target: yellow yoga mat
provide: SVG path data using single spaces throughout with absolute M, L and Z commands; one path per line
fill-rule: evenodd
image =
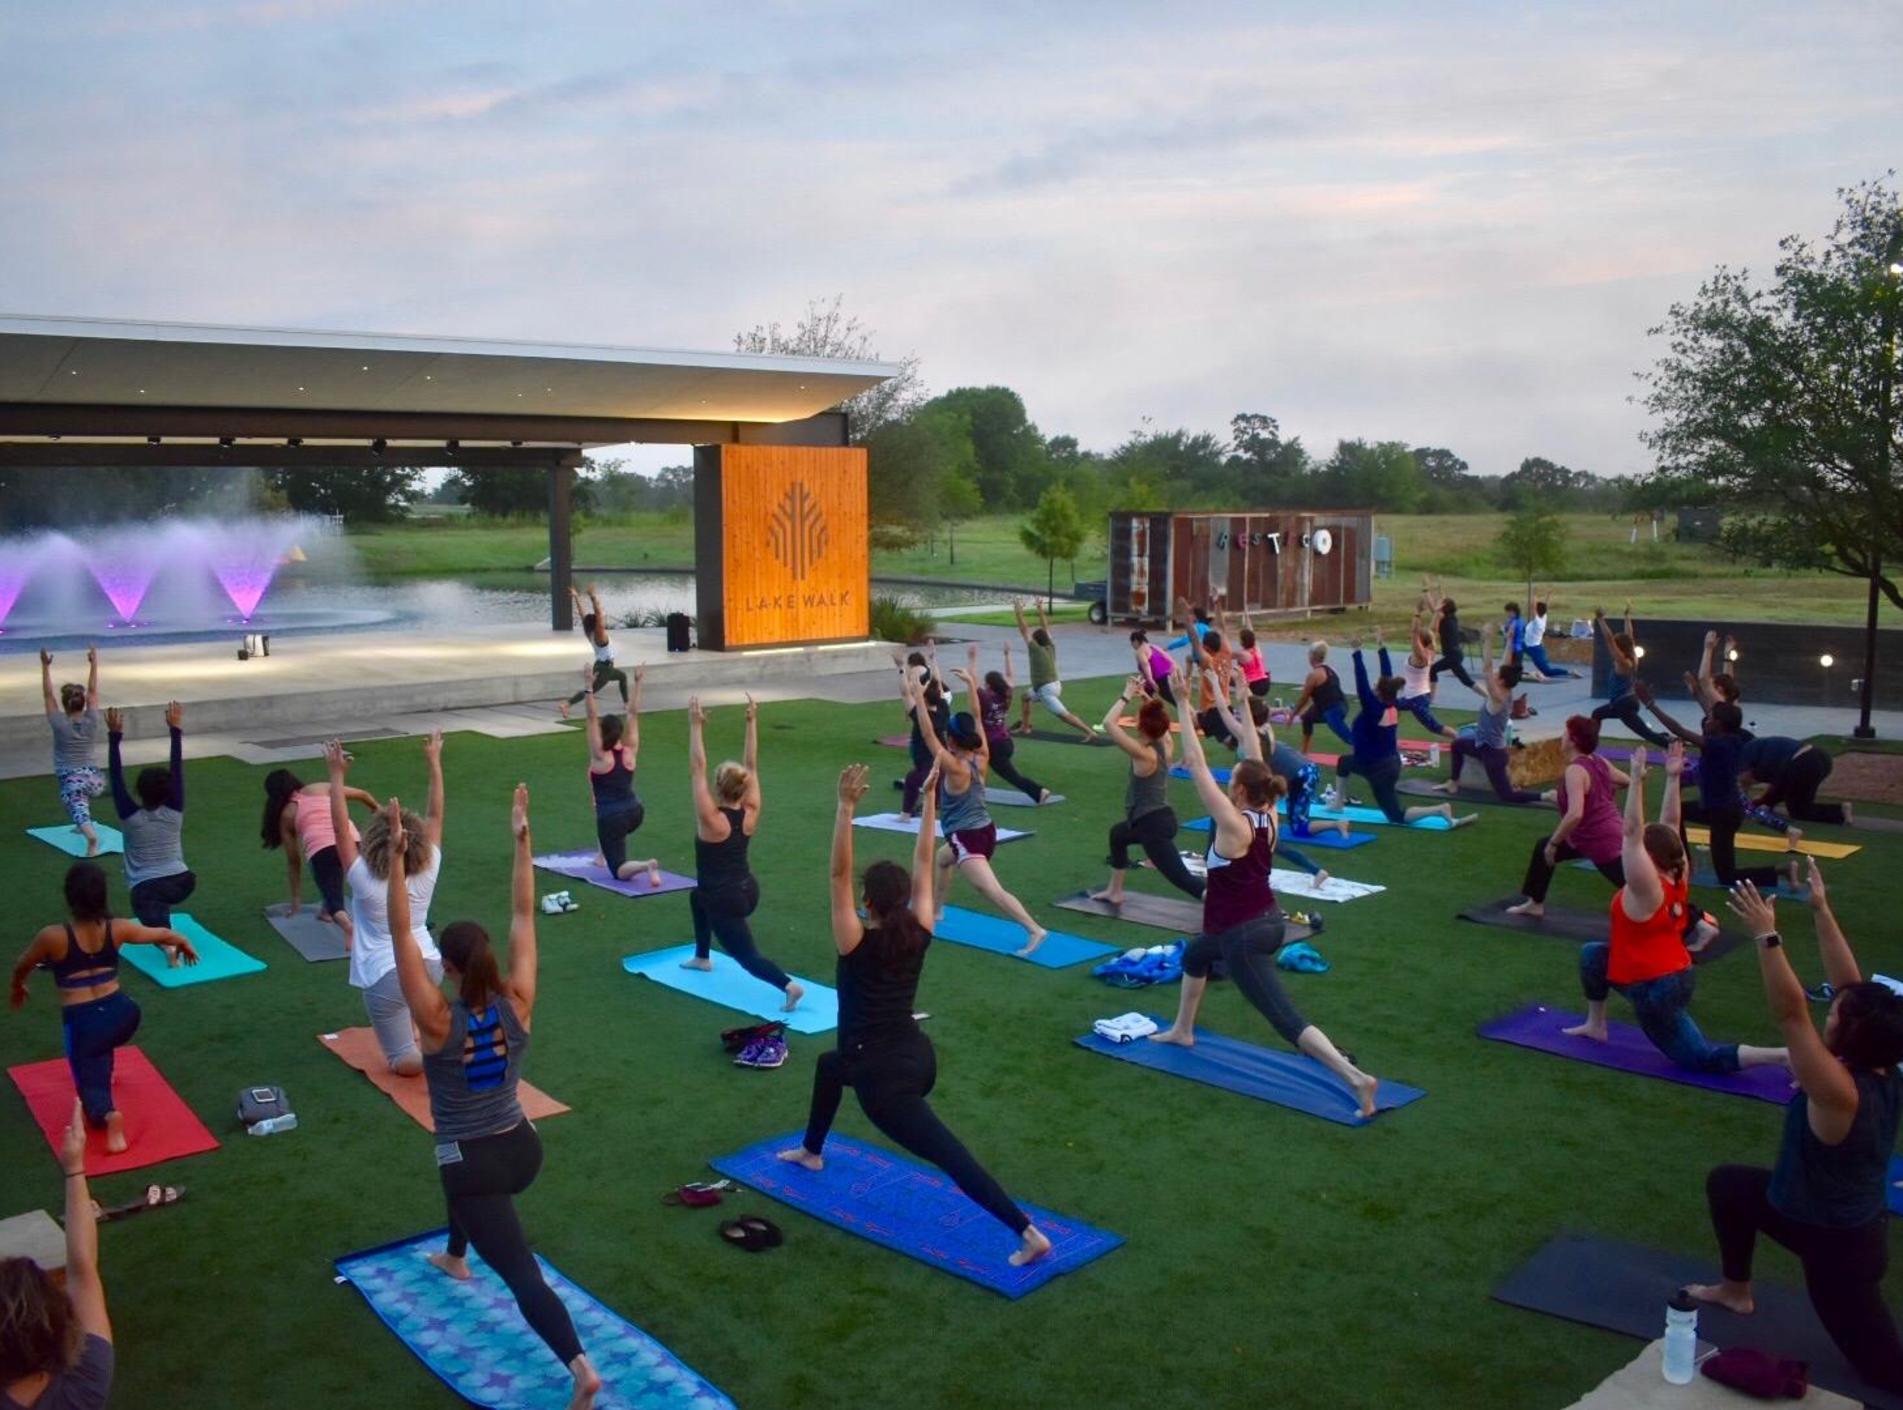
M 1842 859 L 1850 857 L 1861 850 L 1861 846 L 1806 839 L 1799 843 L 1797 850 L 1804 854 L 1826 859 Z M 1777 837 L 1740 833 L 1734 843 L 1739 850 L 1766 852 L 1783 852 L 1788 850 L 1785 840 Z M 1689 826 L 1685 829 L 1688 840 L 1694 845 L 1708 846 L 1711 840 L 1709 830 L 1703 827 Z

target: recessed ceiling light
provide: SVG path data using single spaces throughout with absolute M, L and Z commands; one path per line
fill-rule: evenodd
M 369 365 L 362 365 L 359 370 L 366 372 L 370 370 Z

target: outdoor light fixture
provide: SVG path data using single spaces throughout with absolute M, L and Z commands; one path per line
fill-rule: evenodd
M 1727 661 L 1735 663 L 1739 658 L 1739 652 L 1735 647 L 1727 651 Z
M 290 448 L 295 448 L 300 447 L 303 443 L 304 438 L 294 436 L 286 438 L 286 446 Z
M 1834 666 L 1834 656 L 1826 652 L 1819 657 L 1819 663 L 1821 667 L 1828 669 Z
M 1634 655 L 1635 659 L 1642 659 L 1646 653 L 1645 647 L 1641 645 L 1635 645 L 1634 650 Z
M 385 438 L 377 437 L 371 443 L 371 448 L 374 454 L 381 456 L 387 450 L 387 442 Z
M 157 435 L 150 435 L 146 438 L 148 445 L 157 446 L 161 444 L 162 438 Z

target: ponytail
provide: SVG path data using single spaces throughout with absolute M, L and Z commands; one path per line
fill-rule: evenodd
M 281 826 L 284 807 L 304 788 L 302 781 L 288 769 L 276 769 L 266 776 L 264 783 L 266 796 L 260 831 L 263 847 L 274 850 L 282 844 Z
M 459 998 L 468 1013 L 479 1013 L 497 999 L 504 996 L 504 988 L 490 940 L 485 930 L 475 922 L 457 921 L 444 928 L 438 942 L 444 961 L 456 970 L 459 977 Z

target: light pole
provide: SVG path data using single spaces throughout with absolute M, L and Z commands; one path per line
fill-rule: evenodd
M 1888 243 L 1880 276 L 1882 318 L 1879 348 L 1877 469 L 1880 494 L 1887 494 L 1890 488 L 1891 454 L 1895 418 L 1894 399 L 1897 351 L 1898 302 L 1903 290 L 1903 214 L 1899 214 L 1897 226 Z M 1876 667 L 1880 563 L 1873 553 L 1868 589 L 1864 669 L 1860 699 L 1860 719 L 1852 734 L 1857 739 L 1873 739 L 1876 733 L 1871 723 Z

